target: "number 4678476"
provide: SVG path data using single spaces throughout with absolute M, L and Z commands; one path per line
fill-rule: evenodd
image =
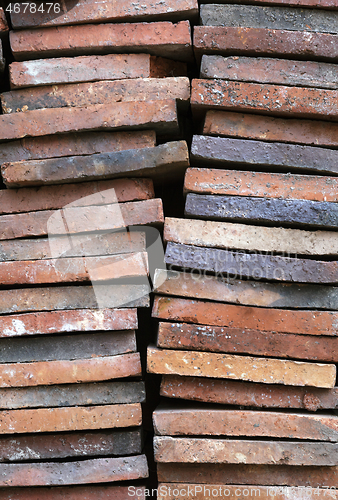
M 60 3 L 51 3 L 45 2 L 37 4 L 32 2 L 24 2 L 22 3 L 11 3 L 7 6 L 6 11 L 11 13 L 20 14 L 30 13 L 33 14 L 38 12 L 45 13 L 61 13 L 61 7 Z

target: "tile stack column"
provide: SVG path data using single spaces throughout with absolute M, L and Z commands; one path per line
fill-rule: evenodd
M 56 16 L 55 1 L 50 11 L 32 11 L 30 3 L 26 11 L 13 11 L 10 16 L 10 51 L 6 49 L 7 66 L 2 83 L 0 126 L 0 162 L 3 185 L 0 194 L 0 463 L 0 497 L 7 500 L 40 499 L 94 500 L 104 499 L 125 500 L 129 495 L 144 500 L 149 471 L 144 444 L 144 424 L 141 405 L 146 401 L 142 353 L 146 348 L 144 309 L 150 306 L 149 290 L 152 267 L 147 251 L 156 232 L 160 236 L 164 220 L 162 200 L 156 197 L 154 187 L 182 177 L 190 161 L 185 139 L 186 115 L 190 97 L 190 83 L 187 77 L 187 64 L 193 60 L 190 21 L 198 16 L 197 1 L 143 2 L 98 2 L 78 1 L 67 11 L 68 2 L 63 2 Z M 0 72 L 4 65 L 0 45 Z M 0 33 L 6 30 L 0 21 Z
M 305 486 L 309 496 L 323 499 L 334 491 L 338 484 L 337 417 L 333 411 L 337 404 L 336 372 L 337 354 L 338 215 L 337 206 L 337 59 L 338 23 L 337 5 L 331 2 L 321 6 L 305 1 L 299 2 L 251 2 L 247 5 L 221 3 L 200 5 L 200 25 L 194 29 L 194 49 L 200 68 L 200 78 L 193 80 L 191 100 L 195 126 L 191 150 L 191 167 L 187 170 L 184 184 L 185 218 L 166 218 L 164 232 L 168 270 L 157 272 L 157 290 L 152 313 L 158 322 L 156 346 L 148 347 L 148 372 L 162 375 L 161 388 L 162 403 L 153 414 L 155 432 L 154 445 L 161 499 L 173 500 L 189 490 L 195 499 L 253 497 L 251 486 L 260 497 L 303 498 Z

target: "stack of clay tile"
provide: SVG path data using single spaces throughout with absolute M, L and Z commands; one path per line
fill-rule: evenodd
M 196 17 L 198 10 L 196 1 L 173 0 L 156 4 L 149 1 L 142 3 L 125 1 L 116 3 L 108 0 L 100 3 L 88 0 L 76 2 L 64 2 L 70 10 L 60 14 L 41 12 L 11 13 L 11 22 L 15 30 L 10 33 L 10 45 L 15 61 L 10 66 L 10 84 L 13 91 L 2 95 L 2 109 L 4 114 L 0 124 L 3 129 L 2 139 L 10 140 L 28 136 L 33 137 L 54 133 L 79 132 L 88 130 L 151 129 L 163 137 L 179 136 L 179 121 L 177 108 L 184 111 L 189 101 L 190 93 L 189 81 L 186 76 L 186 62 L 193 60 L 189 18 Z
M 9 69 L 11 91 L 1 94 L 2 114 L 0 118 L 0 159 L 2 178 L 7 189 L 0 190 L 0 277 L 2 289 L 0 296 L 0 433 L 0 462 L 12 462 L 0 465 L 0 498 L 9 500 L 66 498 L 70 500 L 127 499 L 130 485 L 135 499 L 144 499 L 148 467 L 141 438 L 141 405 L 145 397 L 135 333 L 138 326 L 137 307 L 149 307 L 149 270 L 146 235 L 141 226 L 153 226 L 160 229 L 163 224 L 162 202 L 154 196 L 153 181 L 181 176 L 189 164 L 187 143 L 181 139 L 180 115 L 183 122 L 190 95 L 189 81 L 186 77 L 186 64 L 192 57 L 189 19 L 197 15 L 197 2 L 178 0 L 159 2 L 98 2 L 87 1 L 63 2 L 69 12 L 11 14 L 10 46 L 15 60 Z
M 34 168 L 25 165 L 22 170 L 15 164 L 1 171 L 7 187 L 19 187 L 31 184 L 68 182 L 125 175 L 162 177 L 164 171 L 173 178 L 176 172 L 186 165 L 187 147 L 184 141 L 169 142 L 154 150 L 134 151 L 143 147 L 126 139 L 118 149 L 133 149 L 134 153 L 116 154 L 116 149 L 93 151 L 97 153 L 112 153 L 83 165 L 81 146 L 76 154 L 73 132 L 132 130 L 152 129 L 161 142 L 180 138 L 184 132 L 185 117 L 190 95 L 190 84 L 187 76 L 187 65 L 193 58 L 189 19 L 197 15 L 197 0 L 174 0 L 155 3 L 148 0 L 143 3 L 126 1 L 121 2 L 85 0 L 77 2 L 63 2 L 69 6 L 69 11 L 56 15 L 52 8 L 50 13 L 11 13 L 11 22 L 15 30 L 10 32 L 10 46 L 15 60 L 9 67 L 11 91 L 2 94 L 1 101 L 3 114 L 0 118 L 1 140 L 14 140 L 26 137 L 38 137 L 61 133 L 68 134 L 54 145 L 65 153 L 51 151 L 50 138 L 25 141 L 26 155 L 9 157 L 9 161 L 30 160 L 29 150 L 36 144 L 44 150 L 39 159 L 65 155 L 71 158 L 59 160 L 57 170 L 52 160 L 36 164 Z M 90 139 L 86 136 L 79 136 L 85 144 Z M 71 157 L 79 153 L 78 159 Z
M 187 169 L 184 186 L 186 219 L 166 218 L 164 233 L 168 274 L 158 270 L 153 316 L 159 320 L 157 346 L 148 348 L 148 372 L 162 374 L 161 395 L 169 399 L 154 412 L 155 439 L 154 444 L 162 500 L 172 500 L 190 489 L 197 499 L 253 497 L 303 498 L 306 485 L 308 498 L 334 496 L 338 483 L 338 418 L 333 411 L 338 405 L 335 365 L 338 361 L 338 232 L 338 175 L 337 75 L 338 19 L 337 2 L 325 2 L 326 10 L 270 5 L 279 3 L 267 0 L 264 7 L 253 1 L 251 5 L 201 5 L 201 25 L 194 29 L 194 42 L 197 58 L 201 60 L 201 79 L 193 80 L 191 101 L 196 124 L 202 125 L 206 112 L 203 135 L 194 135 L 191 153 L 192 168 Z M 317 7 L 307 0 L 294 2 L 303 7 Z
M 135 331 L 138 327 L 137 308 L 148 306 L 148 268 L 144 224 L 161 225 L 163 218 L 162 201 L 154 198 L 152 181 L 148 179 L 117 179 L 0 191 L 1 260 L 0 265 L 1 294 L 0 303 L 0 434 L 1 459 L 0 470 L 1 498 L 15 499 L 70 498 L 126 498 L 129 484 L 116 486 L 108 483 L 145 479 L 148 475 L 147 459 L 142 453 L 141 428 L 142 418 L 141 405 L 145 397 L 144 384 L 141 380 L 140 354 L 137 350 Z M 40 486 L 66 486 L 55 490 L 34 489 Z M 131 225 L 131 232 L 115 230 Z M 89 485 L 69 490 L 70 485 Z
M 8 26 L 7 22 L 3 8 L 0 7 L 0 85 L 3 79 L 3 73 L 5 69 L 5 60 L 3 50 L 3 43 L 2 39 L 6 37 L 7 37 L 8 31 Z

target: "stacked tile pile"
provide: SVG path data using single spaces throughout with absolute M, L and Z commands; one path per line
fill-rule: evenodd
M 61 2 L 71 8 L 66 12 L 37 12 L 11 12 L 10 46 L 15 60 L 9 67 L 11 91 L 2 93 L 0 123 L 0 159 L 2 179 L 7 189 L 0 191 L 1 260 L 0 339 L 1 360 L 0 371 L 1 451 L 0 464 L 0 497 L 6 499 L 126 499 L 130 485 L 135 488 L 134 498 L 144 499 L 148 465 L 143 453 L 141 404 L 145 399 L 140 353 L 135 331 L 139 326 L 136 308 L 149 307 L 149 269 L 147 239 L 151 228 L 161 229 L 164 220 L 162 201 L 155 198 L 153 183 L 181 176 L 189 164 L 187 143 L 181 140 L 190 92 L 186 63 L 193 59 L 189 19 L 197 15 L 197 2 L 180 0 L 167 2 L 105 2 L 104 9 L 95 1 Z
M 67 133 L 91 130 L 152 129 L 163 138 L 172 138 L 180 135 L 179 118 L 177 111 L 185 110 L 189 101 L 190 87 L 187 77 L 187 62 L 193 59 L 189 20 L 176 22 L 156 20 L 161 18 L 184 19 L 197 15 L 197 5 L 195 1 L 178 0 L 171 3 L 171 14 L 167 13 L 168 7 L 164 2 L 154 5 L 150 1 L 143 4 L 124 2 L 115 7 L 115 3 L 105 2 L 104 9 L 96 2 L 78 2 L 74 8 L 63 14 L 31 13 L 11 13 L 11 21 L 14 28 L 21 28 L 10 33 L 10 43 L 15 62 L 10 65 L 10 84 L 13 91 L 2 94 L 2 109 L 1 126 L 4 130 L 2 140 L 11 140 L 29 136 L 34 137 L 56 133 Z M 156 22 L 138 22 L 144 20 L 155 19 Z
M 57 498 L 77 498 L 81 494 L 126 498 L 126 486 L 112 486 L 75 490 L 26 491 L 26 487 L 107 483 L 146 478 L 148 474 L 147 459 L 142 453 L 141 430 L 142 416 L 141 405 L 145 397 L 144 385 L 141 381 L 141 362 L 136 343 L 137 308 L 149 305 L 146 285 L 127 283 L 132 278 L 147 279 L 148 269 L 145 235 L 139 228 L 141 224 L 162 224 L 163 216 L 161 201 L 154 199 L 152 182 L 148 180 L 120 179 L 95 182 L 1 191 L 1 255 L 0 272 L 2 285 L 0 322 L 1 378 L 1 461 L 12 463 L 0 465 L 2 487 L 22 487 L 21 491 L 1 491 L 2 498 Z M 124 225 L 138 225 L 138 231 L 113 232 Z M 119 284 L 118 279 L 126 279 L 126 284 Z M 68 226 L 65 232 L 63 222 Z
M 194 135 L 191 153 L 192 168 L 187 169 L 184 185 L 186 219 L 166 218 L 164 232 L 168 273 L 158 271 L 153 316 L 159 320 L 157 346 L 148 348 L 148 372 L 162 374 L 161 395 L 169 399 L 154 412 L 155 439 L 154 444 L 162 499 L 171 500 L 191 490 L 197 499 L 251 497 L 303 498 L 305 485 L 307 498 L 326 498 L 338 485 L 338 418 L 333 411 L 338 405 L 338 391 L 336 385 L 338 297 L 338 276 L 337 139 L 338 135 L 337 114 L 338 90 L 337 69 L 338 11 L 288 7 L 255 5 L 213 4 L 201 5 L 201 26 L 195 27 L 194 44 L 197 58 L 201 61 L 201 79 L 193 80 L 191 102 L 197 125 L 204 121 L 203 135 Z M 304 7 L 314 3 L 296 1 Z M 327 1 L 325 7 L 338 7 Z
M 0 7 L 0 84 L 3 77 L 3 73 L 5 69 L 5 61 L 3 47 L 3 38 L 7 37 L 8 31 L 8 26 L 4 11 L 2 7 Z

